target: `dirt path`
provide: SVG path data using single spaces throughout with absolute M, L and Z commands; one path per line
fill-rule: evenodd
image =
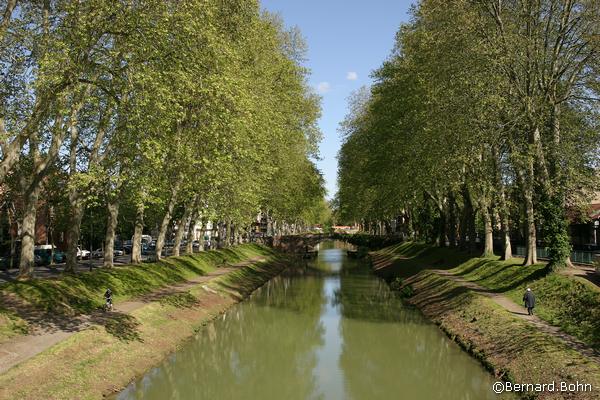
M 431 271 L 437 274 L 448 278 L 460 285 L 491 299 L 499 305 L 517 317 L 527 321 L 543 332 L 558 338 L 567 343 L 570 347 L 600 364 L 600 354 L 576 338 L 564 332 L 560 328 L 551 325 L 534 315 L 530 317 L 525 308 L 515 303 L 510 299 L 504 295 L 492 292 L 484 287 L 455 275 L 446 270 L 441 270 L 437 269 Z
M 129 314 L 149 303 L 170 295 L 185 291 L 200 284 L 208 282 L 237 269 L 264 260 L 264 257 L 256 257 L 231 265 L 221 267 L 205 275 L 200 276 L 181 283 L 164 287 L 135 299 L 122 302 L 115 304 L 113 312 L 107 314 L 100 311 L 85 315 L 70 317 L 55 316 L 49 320 L 45 320 L 33 326 L 30 334 L 18 337 L 5 343 L 0 344 L 0 374 L 14 366 L 36 355 L 76 333 L 86 329 L 93 325 L 105 322 L 110 316 L 117 317 Z
M 594 267 L 590 266 L 576 265 L 570 268 L 566 268 L 561 271 L 562 274 L 570 276 L 574 276 L 583 278 L 596 285 L 600 290 L 600 273 L 596 272 Z

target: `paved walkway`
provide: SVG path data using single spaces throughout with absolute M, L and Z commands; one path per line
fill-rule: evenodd
M 596 362 L 600 364 L 600 353 L 592 349 L 587 345 L 576 338 L 564 332 L 558 327 L 551 325 L 534 315 L 530 317 L 524 307 L 517 304 L 507 297 L 501 294 L 493 292 L 482 286 L 455 275 L 446 270 L 434 269 L 432 272 L 450 279 L 456 283 L 486 297 L 490 298 L 499 305 L 514 315 L 529 322 L 543 332 L 558 338 L 575 350 L 594 360 Z
M 170 295 L 186 291 L 193 287 L 213 280 L 232 271 L 257 262 L 262 261 L 266 258 L 259 256 L 231 265 L 221 267 L 205 275 L 200 276 L 181 283 L 164 287 L 135 299 L 122 302 L 114 305 L 114 309 L 110 314 L 99 311 L 89 314 L 72 317 L 62 316 L 53 316 L 45 315 L 39 319 L 40 323 L 32 324 L 32 332 L 27 335 L 17 337 L 7 342 L 0 344 L 0 373 L 3 373 L 12 367 L 31 358 L 52 346 L 66 339 L 72 335 L 88 328 L 93 325 L 101 324 L 111 318 L 117 318 L 125 316 L 149 303 Z

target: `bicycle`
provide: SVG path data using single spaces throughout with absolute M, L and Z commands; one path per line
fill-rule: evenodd
M 106 301 L 104 305 L 103 306 L 103 311 L 105 312 L 112 311 L 113 309 L 112 299 L 108 298 L 110 299 L 106 299 Z

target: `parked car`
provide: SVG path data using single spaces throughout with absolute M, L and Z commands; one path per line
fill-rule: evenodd
M 66 262 L 66 253 L 60 250 L 55 248 L 54 251 L 53 256 L 54 254 L 54 262 L 57 263 L 62 263 Z
M 113 250 L 113 256 L 123 256 L 125 254 L 123 249 L 115 248 Z
M 11 259 L 10 254 L 6 254 L 8 255 L 4 255 L 0 256 L 0 270 L 4 270 L 7 271 L 10 267 L 11 269 Z
M 56 263 L 62 263 L 66 261 L 66 254 L 51 245 L 39 245 L 34 247 L 34 253 L 35 261 L 36 265 L 50 265 L 52 259 Z
M 150 245 L 142 244 L 141 254 L 144 255 L 151 255 L 155 254 L 156 250 L 156 246 L 151 244 Z
M 102 258 L 104 255 L 103 249 L 100 248 L 95 250 L 91 253 L 91 257 L 94 258 Z
M 83 250 L 79 247 L 77 247 L 77 258 L 80 259 L 90 259 L 91 255 L 91 252 L 88 250 L 83 249 Z

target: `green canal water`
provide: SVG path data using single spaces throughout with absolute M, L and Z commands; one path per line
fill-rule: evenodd
M 227 399 L 269 400 L 310 399 L 364 399 L 475 400 L 500 399 L 491 390 L 494 380 L 482 367 L 445 336 L 416 310 L 406 306 L 390 292 L 386 284 L 371 274 L 365 262 L 347 258 L 345 244 L 337 242 L 322 242 L 319 247 L 318 258 L 300 269 L 311 273 L 286 274 L 270 281 L 246 301 L 234 307 L 226 314 L 206 327 L 191 341 L 118 395 L 117 400 L 136 399 L 158 400 Z

